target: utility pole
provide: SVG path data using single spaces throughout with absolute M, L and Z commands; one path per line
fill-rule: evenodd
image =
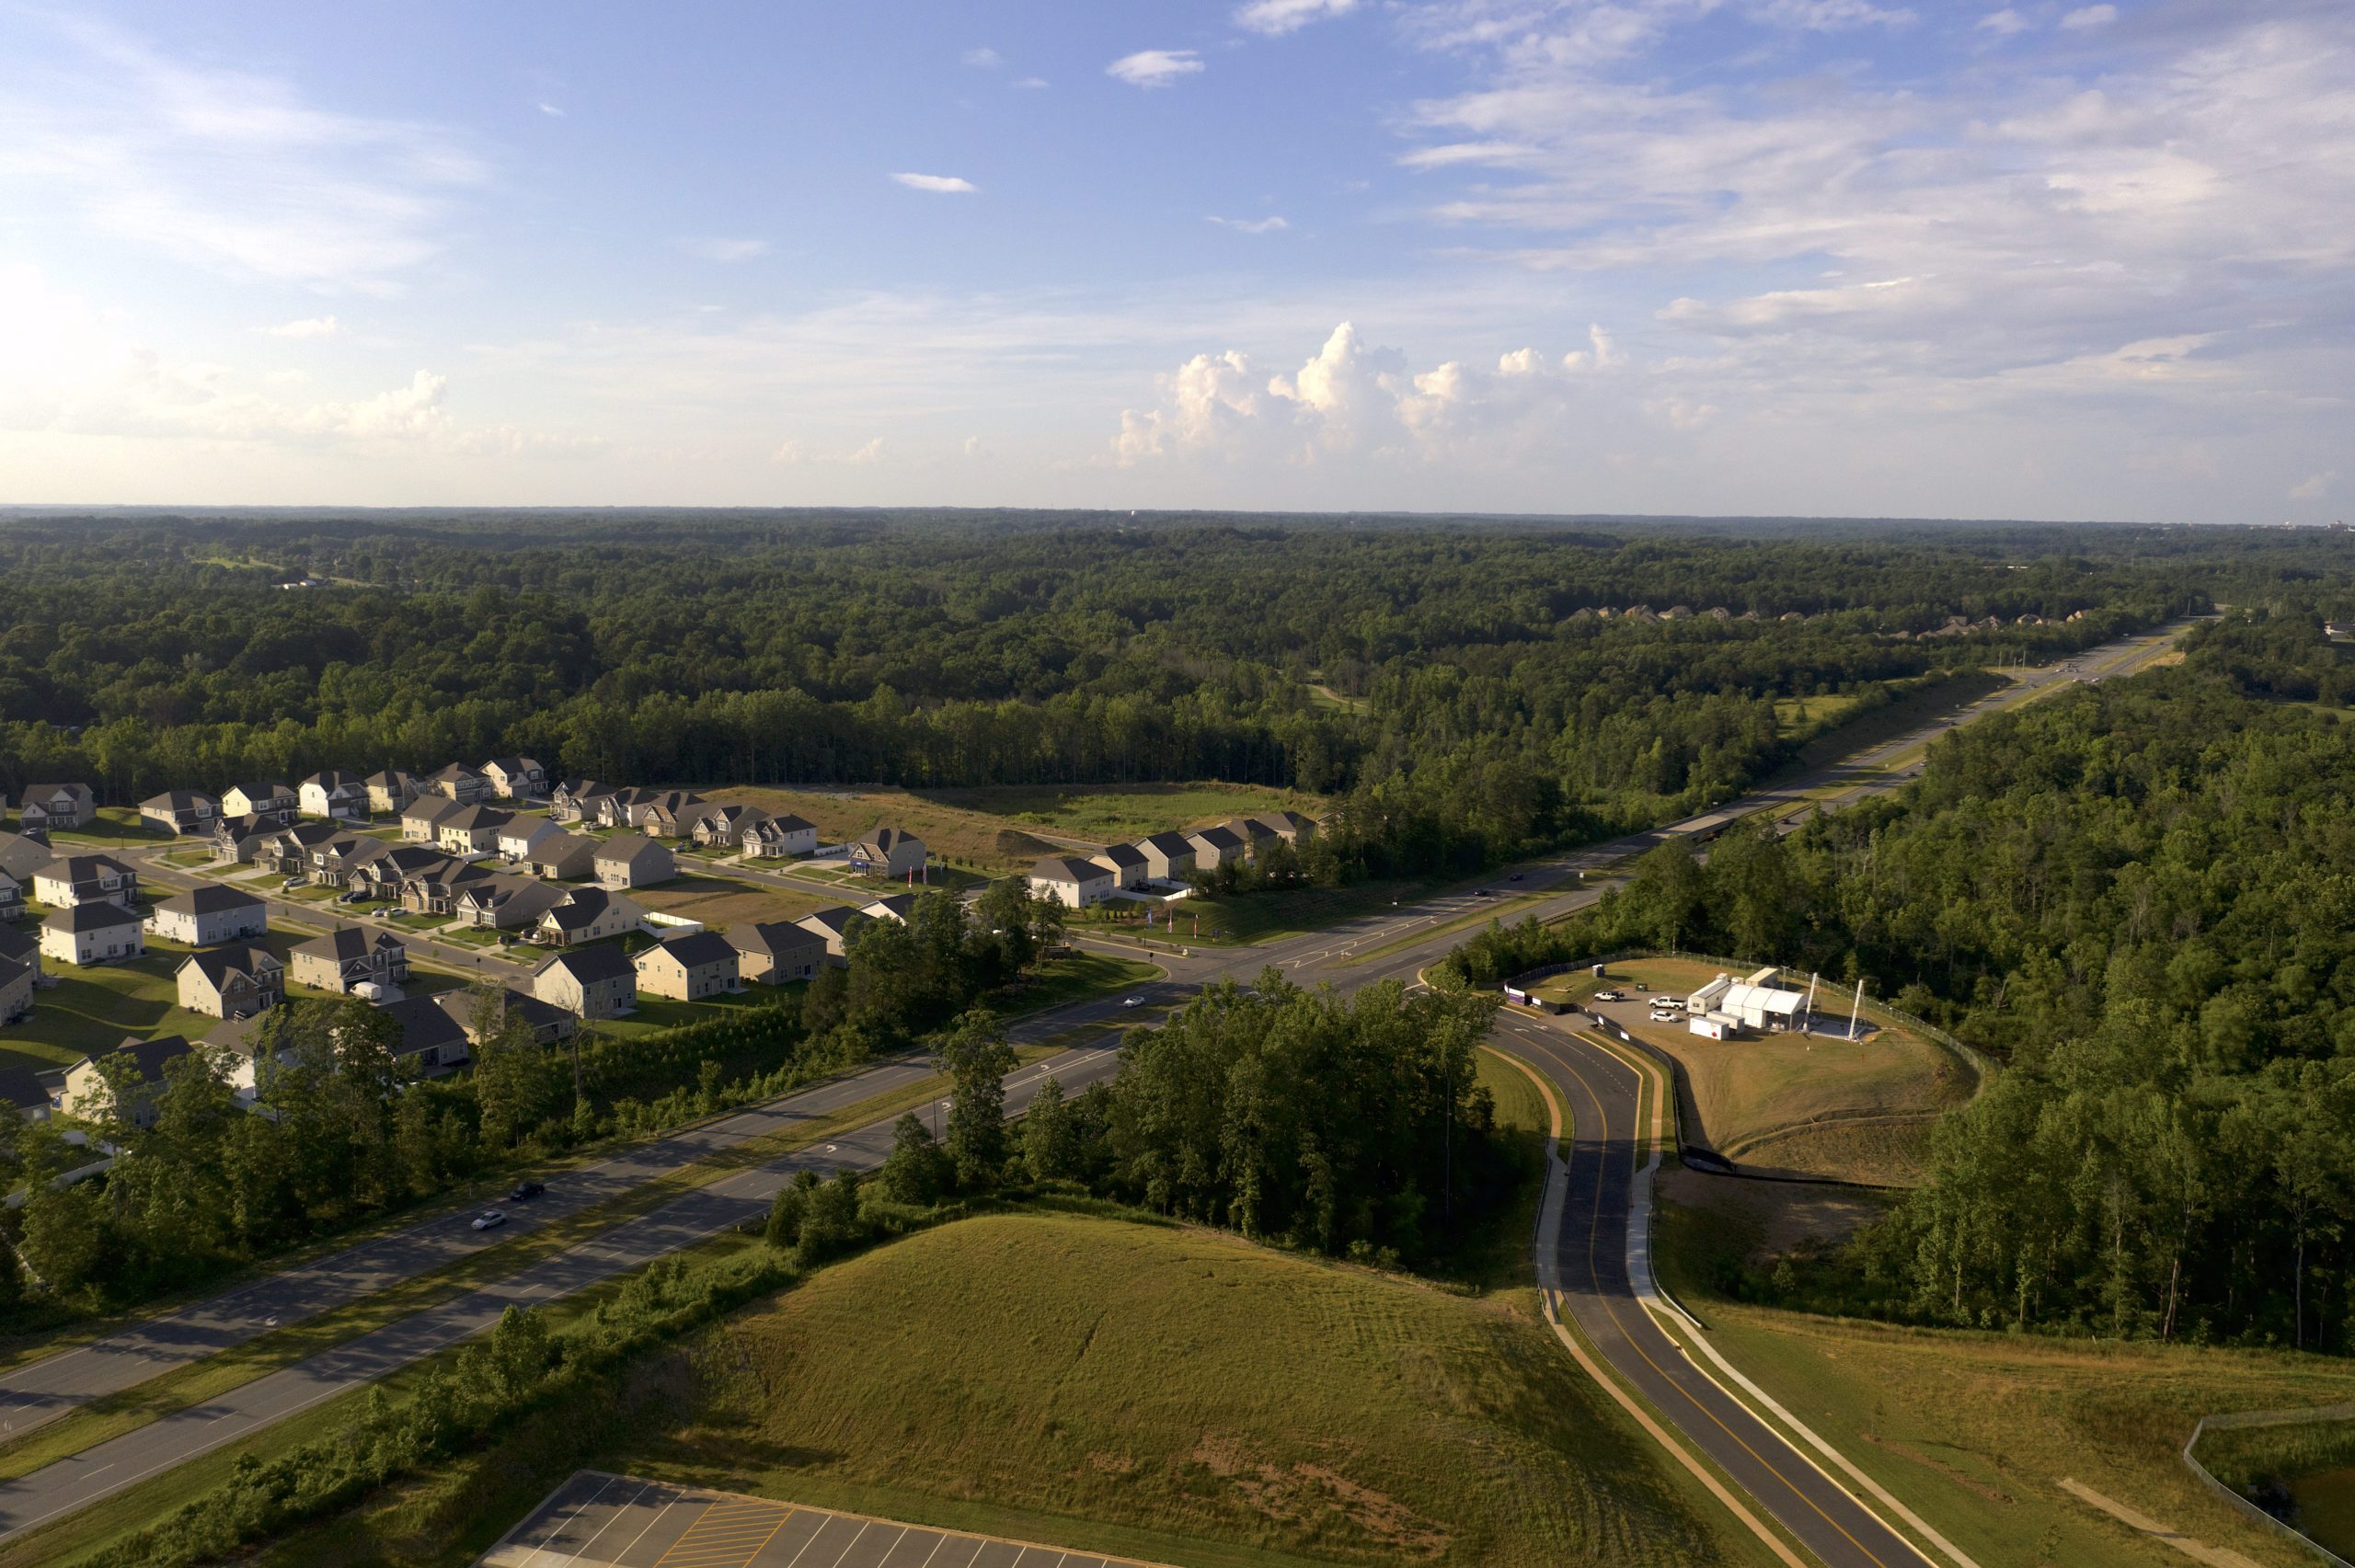
M 1860 977 L 1852 1008 L 1852 1018 L 1849 1037 L 1851 1042 L 1860 1037 L 1861 1019 L 1861 1005 L 1865 984 L 1864 979 Z

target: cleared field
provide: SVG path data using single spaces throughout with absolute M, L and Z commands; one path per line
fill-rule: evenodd
M 1646 1019 L 1640 993 L 1631 1003 L 1602 1008 L 1639 1039 L 1678 1061 L 1684 1140 L 1757 1168 L 1832 1179 L 1900 1185 L 1918 1179 L 1926 1119 L 1967 1099 L 1975 1089 L 1974 1074 L 1945 1049 L 1867 1008 L 1867 1031 L 1858 1042 L 1796 1034 L 1717 1042 L 1693 1035 L 1681 1024 L 1652 1024 Z M 1599 987 L 1645 983 L 1655 993 L 1685 995 L 1720 972 L 1716 965 L 1689 959 L 1647 959 L 1614 963 L 1603 982 L 1580 970 L 1540 988 L 1540 994 L 1584 1001 Z M 1825 996 L 1819 1001 L 1837 1009 L 1842 1003 Z
M 1063 848 L 1040 839 L 1003 818 L 901 790 L 809 791 L 750 786 L 705 791 L 712 801 L 750 803 L 772 813 L 793 812 L 814 824 L 821 845 L 838 843 L 882 824 L 913 831 L 933 853 L 962 863 L 1002 871 L 1026 867 L 1035 859 Z
M 792 921 L 835 901 L 816 893 L 805 893 L 698 871 L 684 874 L 669 882 L 632 890 L 629 896 L 650 909 L 698 921 L 717 931 L 754 922 Z
M 1855 707 L 1861 699 L 1855 695 L 1817 694 L 1805 697 L 1775 698 L 1775 708 L 1778 733 L 1784 736 L 1811 733 L 1824 725 L 1835 723 Z
M 1296 792 L 1220 783 L 1092 786 L 1005 786 L 924 792 L 923 798 L 1065 835 L 1108 842 L 1169 830 L 1190 828 L 1236 816 L 1289 808 L 1315 818 L 1326 808 L 1321 799 Z
M 2193 1539 L 2280 1568 L 2314 1561 L 2293 1545 L 2250 1523 L 2205 1489 L 2177 1457 L 2201 1413 L 2323 1404 L 2355 1399 L 2355 1368 L 2315 1356 L 1901 1328 L 1737 1304 L 1713 1296 L 1705 1284 L 1711 1250 L 1754 1242 L 1672 1202 L 1664 1209 L 1657 1253 L 1665 1284 L 1707 1322 L 1713 1343 L 1743 1372 L 1987 1568 L 2045 1568 L 2049 1565 L 2154 1568 L 2188 1561 L 2173 1547 L 2139 1534 L 2061 1487 L 2071 1478 Z M 1719 1180 L 1718 1187 L 1763 1185 Z
M 673 1428 L 609 1458 L 610 1468 L 899 1518 L 1175 1561 L 1677 1564 L 1751 1562 L 1534 1322 L 1517 1312 L 1212 1235 L 1065 1215 L 1018 1214 L 972 1219 L 908 1239 L 839 1266 L 709 1333 L 692 1356 L 700 1375 L 690 1414 Z

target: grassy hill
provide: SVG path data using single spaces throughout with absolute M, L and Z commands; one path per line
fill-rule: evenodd
M 924 1521 L 987 1528 L 1170 1561 L 1675 1564 L 1750 1562 L 1751 1553 L 1580 1376 L 1542 1325 L 1504 1306 L 1251 1246 L 1218 1235 L 1070 1215 L 1019 1214 L 971 1220 L 916 1236 L 844 1265 L 711 1332 L 694 1359 L 702 1375 L 692 1413 L 680 1425 L 606 1460 L 610 1466 Z

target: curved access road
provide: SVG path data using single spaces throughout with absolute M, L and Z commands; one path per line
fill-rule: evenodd
M 1635 1068 L 1568 1025 L 1570 1019 L 1542 1019 L 1515 1014 L 1501 1016 L 1491 1039 L 1548 1080 L 1568 1113 L 1571 1132 L 1560 1160 L 1552 1160 L 1536 1247 L 1538 1280 L 1611 1369 L 1827 1568 L 1920 1568 L 1931 1561 L 1700 1370 L 1653 1318 L 1643 1298 L 1650 1295 L 1648 1173 L 1644 1138 L 1637 1123 L 1641 1082 Z

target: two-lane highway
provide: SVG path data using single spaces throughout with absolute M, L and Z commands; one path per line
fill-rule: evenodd
M 1571 1019 L 1536 1019 L 1515 1014 L 1500 1018 L 1494 1042 L 1544 1073 L 1568 1109 L 1572 1135 L 1559 1162 L 1551 1162 L 1537 1247 L 1537 1278 L 1611 1368 L 1828 1568 L 1918 1568 L 1927 1559 L 1701 1371 L 1662 1330 L 1638 1294 L 1630 1253 L 1631 1215 L 1647 1168 L 1638 1116 L 1641 1082 L 1635 1068 L 1570 1027 Z

